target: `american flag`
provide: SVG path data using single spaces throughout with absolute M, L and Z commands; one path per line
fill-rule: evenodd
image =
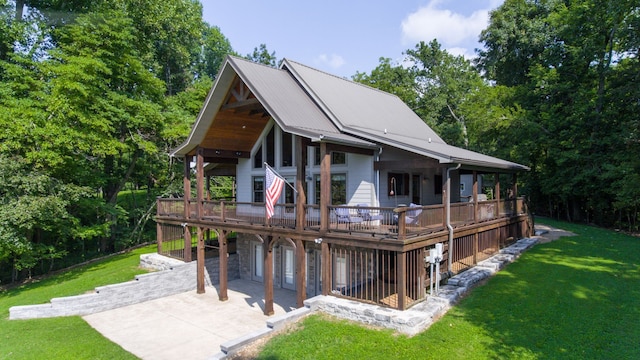
M 271 168 L 267 166 L 266 171 L 266 193 L 265 200 L 266 214 L 268 220 L 274 215 L 274 206 L 277 202 L 280 196 L 284 184 L 284 180 L 276 174 Z

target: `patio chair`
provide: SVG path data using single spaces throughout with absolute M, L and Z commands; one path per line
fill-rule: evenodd
M 357 224 L 364 222 L 362 217 L 355 216 L 351 216 L 349 209 L 345 207 L 336 207 L 334 211 L 336 215 L 338 224 L 343 223 L 347 224 L 348 228 L 350 229 L 352 223 Z
M 362 218 L 364 221 L 368 221 L 383 220 L 383 215 L 380 214 L 376 215 L 372 215 L 370 212 L 369 205 L 367 204 L 361 203 L 363 204 L 357 204 L 358 208 L 357 210 L 358 216 Z
M 412 203 L 408 206 L 411 208 L 415 208 L 417 209 L 407 211 L 405 218 L 407 226 L 408 225 L 419 225 L 419 217 L 417 217 L 421 214 L 422 210 L 421 205 L 420 205 Z

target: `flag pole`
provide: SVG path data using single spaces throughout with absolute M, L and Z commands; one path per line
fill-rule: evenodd
M 296 194 L 297 192 L 297 191 L 293 185 L 292 185 L 272 167 L 266 162 L 264 162 L 264 165 L 270 169 L 274 174 L 283 180 L 285 184 L 287 184 Z

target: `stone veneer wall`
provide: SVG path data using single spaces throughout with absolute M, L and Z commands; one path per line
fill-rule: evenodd
M 140 266 L 160 271 L 135 276 L 133 281 L 110 285 L 97 287 L 93 293 L 52 299 L 49 304 L 15 306 L 10 308 L 10 319 L 44 318 L 61 316 L 86 315 L 155 299 L 196 289 L 196 261 L 186 263 L 154 253 L 141 255 Z M 205 260 L 205 284 L 210 285 L 219 284 L 219 257 Z M 228 280 L 239 279 L 239 257 L 235 254 L 230 254 L 228 260 Z

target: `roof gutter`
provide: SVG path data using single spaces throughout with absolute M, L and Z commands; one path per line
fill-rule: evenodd
M 456 167 L 448 167 L 446 173 L 446 190 L 447 200 L 445 205 L 446 209 L 446 226 L 448 230 L 448 269 L 451 273 L 452 265 L 453 236 L 454 229 L 451 224 L 451 219 L 450 215 L 451 207 L 451 181 L 450 172 L 453 170 L 457 170 L 461 168 L 462 164 L 458 163 Z

